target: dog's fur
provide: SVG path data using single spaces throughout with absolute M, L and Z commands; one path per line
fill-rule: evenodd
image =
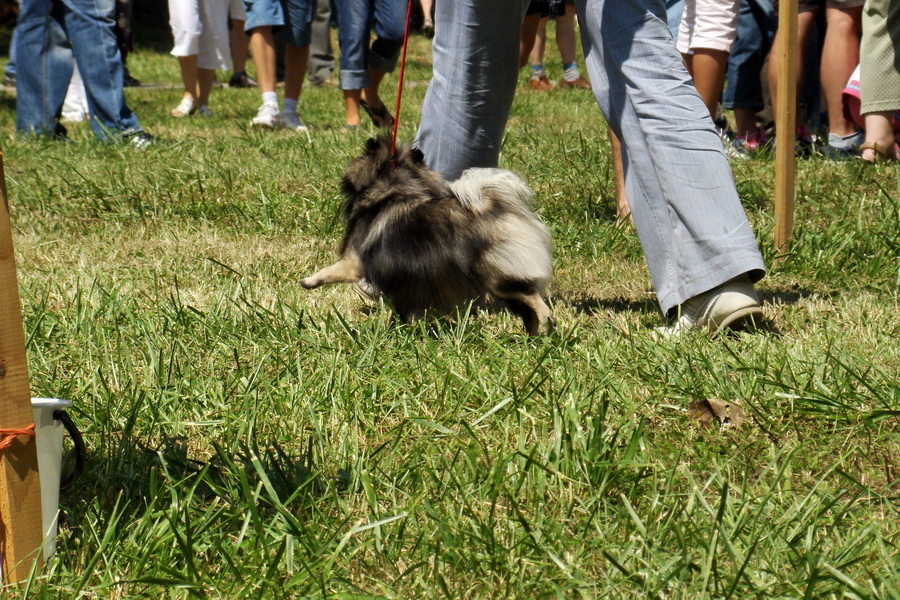
M 327 283 L 360 283 L 361 278 L 383 294 L 404 321 L 413 321 L 429 314 L 448 315 L 470 302 L 489 294 L 523 319 L 527 332 L 534 335 L 552 326 L 551 312 L 544 299 L 551 274 L 551 239 L 548 230 L 527 207 L 531 194 L 525 183 L 511 172 L 494 169 L 469 169 L 457 181 L 447 184 L 440 175 L 424 165 L 422 152 L 405 144 L 391 154 L 389 138 L 369 139 L 364 155 L 351 161 L 341 182 L 346 199 L 344 214 L 347 226 L 338 262 L 301 281 L 301 286 L 311 289 Z

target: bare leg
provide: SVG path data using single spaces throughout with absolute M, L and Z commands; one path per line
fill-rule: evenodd
M 710 113 L 711 118 L 715 120 L 717 110 L 724 84 L 729 53 L 719 50 L 698 48 L 694 49 L 694 53 L 684 55 L 686 65 L 692 77 L 696 88 Z
M 198 93 L 196 105 L 200 106 L 206 106 L 209 100 L 209 96 L 215 79 L 215 70 L 209 69 L 198 69 Z
M 420 4 L 423 14 L 423 25 L 426 26 L 431 25 L 433 28 L 433 0 L 420 0 Z
M 565 15 L 557 17 L 556 22 L 556 40 L 562 61 L 564 66 L 576 62 L 576 46 L 575 23 L 576 9 L 574 4 L 565 3 Z
M 616 197 L 616 220 L 617 226 L 623 226 L 627 219 L 633 226 L 633 219 L 626 194 L 625 183 L 624 168 L 621 143 L 611 128 L 608 128 L 608 134 L 611 145 L 611 150 L 612 154 Z
M 373 108 L 381 108 L 385 106 L 379 94 L 379 88 L 382 81 L 386 75 L 386 72 L 378 69 L 370 69 L 370 84 L 362 92 L 362 98 L 367 104 Z
M 345 105 L 345 124 L 350 127 L 356 128 L 361 124 L 360 113 L 361 90 L 343 90 Z
M 171 111 L 172 116 L 177 117 L 185 117 L 193 114 L 195 107 L 200 105 L 198 99 L 202 91 L 198 80 L 197 55 L 179 56 L 178 58 L 184 89 L 184 94 L 182 99 L 178 106 Z
M 200 92 L 198 85 L 198 70 L 197 66 L 198 56 L 196 55 L 178 57 L 185 93 L 196 105 Z
M 276 88 L 276 57 L 272 27 L 255 27 L 250 34 L 250 49 L 252 53 L 255 68 L 260 92 L 274 92 Z
M 757 131 L 757 121 L 755 111 L 749 108 L 739 107 L 734 109 L 736 133 L 736 137 L 746 137 Z
M 249 39 L 244 30 L 245 21 L 241 21 L 232 19 L 232 28 L 230 34 L 231 55 L 233 64 L 233 71 L 237 73 L 242 72 L 246 70 L 246 61 L 249 44 Z
M 284 97 L 287 99 L 297 100 L 299 99 L 307 69 L 309 54 L 309 46 L 298 47 L 298 46 L 287 45 L 285 49 L 285 86 Z
M 894 148 L 895 138 L 891 121 L 893 113 L 892 111 L 866 113 L 864 116 L 866 137 L 865 146 L 862 150 L 862 159 L 874 162 L 883 158 L 896 157 Z
M 393 118 L 379 94 L 380 85 L 387 72 L 381 70 L 372 68 L 370 71 L 370 84 L 362 90 L 361 98 L 371 110 L 370 114 L 378 127 L 391 127 L 394 122 Z
M 538 28 L 542 19 L 536 13 L 525 17 L 523 24 L 520 42 L 519 61 L 520 68 L 524 67 L 528 63 L 529 57 L 535 44 L 536 37 Z
M 535 33 L 535 38 L 532 50 L 530 54 L 530 63 L 533 65 L 540 64 L 543 62 L 546 46 L 546 28 L 549 18 L 541 18 L 538 23 Z
M 843 137 L 857 132 L 855 124 L 843 116 L 842 94 L 848 80 L 859 61 L 859 47 L 861 30 L 862 6 L 848 9 L 827 7 L 826 11 L 827 28 L 822 53 L 820 78 L 829 119 L 829 132 Z

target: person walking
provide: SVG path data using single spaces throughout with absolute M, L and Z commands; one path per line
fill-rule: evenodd
M 660 307 L 675 322 L 661 333 L 670 336 L 694 329 L 716 333 L 762 320 L 762 308 L 753 284 L 764 276 L 764 264 L 752 230 L 741 205 L 728 162 L 705 105 L 693 86 L 667 27 L 663 0 L 576 0 L 586 62 L 596 100 L 623 148 L 626 187 L 632 215 L 647 261 Z M 528 0 L 458 0 L 436 3 L 438 26 L 433 45 L 433 78 L 426 93 L 417 141 L 428 165 L 452 181 L 470 167 L 496 167 L 516 87 L 520 36 Z
M 92 129 L 98 138 L 105 141 L 126 141 L 141 149 L 152 144 L 152 136 L 143 130 L 137 117 L 126 104 L 123 91 L 124 75 L 123 63 L 114 31 L 115 0 L 21 0 L 16 36 L 17 73 L 16 82 L 16 128 L 21 135 L 65 137 L 66 131 L 58 119 L 73 72 L 73 65 L 77 63 L 84 85 Z

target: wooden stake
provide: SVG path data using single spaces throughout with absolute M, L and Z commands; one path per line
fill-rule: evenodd
M 775 167 L 775 192 L 774 196 L 775 216 L 774 240 L 777 254 L 775 261 L 780 263 L 790 248 L 792 234 L 794 213 L 795 159 L 794 139 L 796 127 L 798 48 L 798 23 L 797 0 L 780 0 L 779 13 L 779 39 L 777 51 L 778 65 L 777 82 L 776 131 L 779 141 L 776 146 Z
M 43 543 L 40 487 L 35 438 L 22 436 L 0 453 L 0 552 L 2 556 L 2 583 L 18 583 L 28 579 L 36 562 L 41 560 Z M 18 289 L 2 153 L 0 149 L 0 429 L 26 428 L 33 423 L 23 324 Z

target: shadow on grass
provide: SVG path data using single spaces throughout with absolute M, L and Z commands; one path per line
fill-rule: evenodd
M 799 289 L 795 290 L 761 290 L 760 295 L 763 303 L 792 305 L 811 297 L 815 296 L 823 298 L 832 299 L 840 297 L 841 293 L 837 291 L 818 291 L 807 289 Z
M 643 299 L 613 298 L 599 298 L 582 293 L 564 293 L 554 295 L 551 299 L 552 303 L 570 306 L 577 312 L 588 315 L 593 315 L 602 311 L 623 312 L 658 313 L 659 307 L 655 300 L 649 297 Z
M 132 520 L 139 520 L 149 506 L 161 500 L 163 506 L 170 502 L 161 495 L 175 494 L 196 503 L 222 498 L 234 506 L 243 506 L 248 510 L 290 508 L 302 507 L 319 500 L 332 487 L 343 493 L 349 486 L 349 476 L 344 470 L 337 470 L 334 479 L 329 479 L 314 470 L 311 444 L 296 455 L 290 454 L 276 441 L 261 444 L 258 440 L 239 442 L 231 448 L 213 440 L 214 453 L 206 462 L 190 457 L 189 437 L 163 435 L 161 439 L 150 444 L 136 439 L 123 439 L 110 456 L 104 456 L 102 448 L 88 453 L 84 472 L 71 488 L 61 495 L 60 525 L 70 538 L 81 539 L 88 512 L 96 511 L 99 504 L 99 514 L 128 514 Z

